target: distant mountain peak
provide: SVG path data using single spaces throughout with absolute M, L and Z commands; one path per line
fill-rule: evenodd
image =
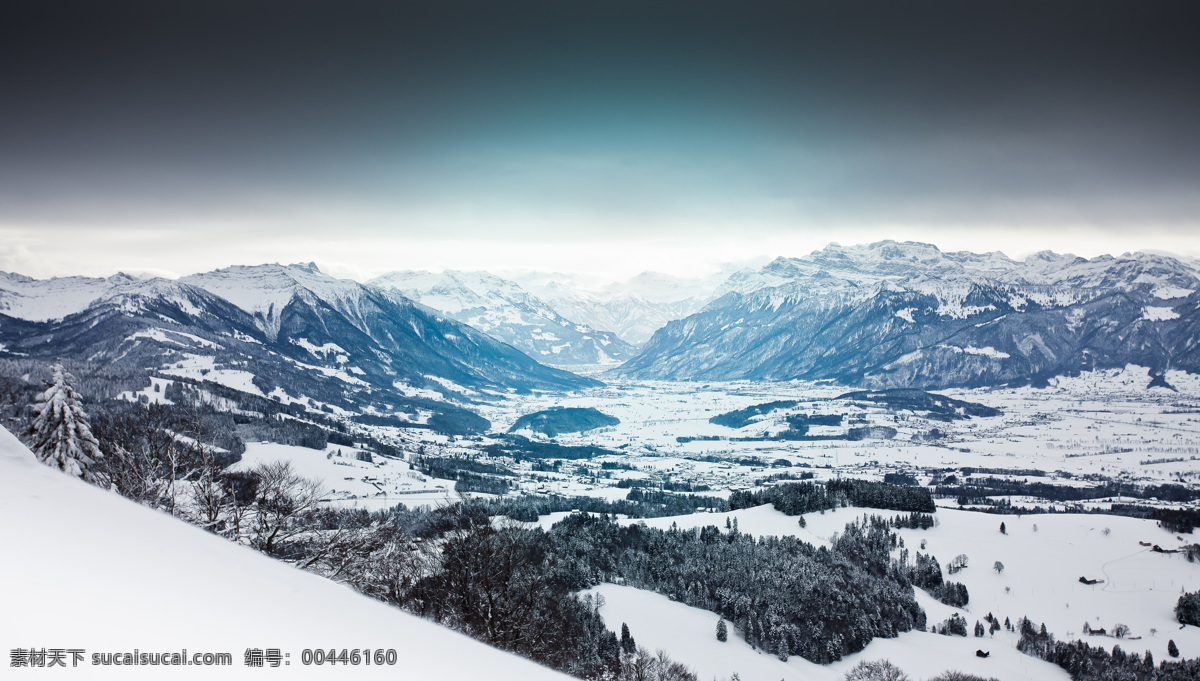
M 312 274 L 322 274 L 321 270 L 318 267 L 315 262 L 311 261 L 307 263 L 296 263 L 286 266 L 290 269 L 297 269 L 306 271 Z
M 556 365 L 574 365 L 617 364 L 635 354 L 635 349 L 615 334 L 569 318 L 556 311 L 553 306 L 535 296 L 517 283 L 484 271 L 445 270 L 439 273 L 420 271 L 401 271 L 388 273 L 371 280 L 368 285 L 379 290 L 397 292 L 450 318 L 473 327 L 519 349 L 540 361 Z

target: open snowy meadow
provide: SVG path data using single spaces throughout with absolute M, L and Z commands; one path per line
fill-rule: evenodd
M 968 566 L 951 578 L 966 584 L 971 602 L 963 609 L 946 606 L 917 589 L 918 600 L 933 625 L 958 612 L 971 626 L 989 613 L 1004 621 L 1027 617 L 1061 639 L 1083 638 L 1093 645 L 1118 645 L 1129 652 L 1151 651 L 1156 660 L 1166 658 L 1167 640 L 1174 639 L 1184 657 L 1200 653 L 1200 627 L 1180 627 L 1172 610 L 1181 592 L 1200 590 L 1200 564 L 1187 562 L 1180 554 L 1159 554 L 1138 543 L 1150 541 L 1171 549 L 1182 542 L 1150 521 L 1099 515 L 1071 514 L 1004 516 L 940 508 L 937 525 L 929 530 L 900 529 L 906 548 L 932 553 L 946 563 L 958 555 L 968 556 Z M 718 615 L 681 604 L 651 592 L 610 584 L 593 589 L 606 598 L 605 619 L 627 622 L 639 644 L 663 649 L 707 676 L 725 677 L 736 670 L 743 679 L 768 678 L 778 670 L 788 678 L 835 678 L 860 660 L 888 659 L 918 679 L 952 669 L 1002 679 L 1067 679 L 1063 670 L 1015 651 L 1016 636 L 1004 630 L 976 639 L 909 631 L 895 640 L 876 639 L 863 651 L 826 668 L 795 657 L 785 664 L 732 636 L 724 645 L 714 638 Z M 806 526 L 766 505 L 738 511 L 624 521 L 662 528 L 724 527 L 736 519 L 739 531 L 757 536 L 794 536 L 817 545 L 828 545 L 831 537 L 862 514 L 888 515 L 887 511 L 851 507 L 805 515 Z M 1084 624 L 1111 632 L 1118 623 L 1130 627 L 1122 640 L 1110 635 L 1090 637 L 1081 630 Z M 1093 585 L 1080 584 L 1079 577 L 1105 580 Z M 974 658 L 977 648 L 992 653 L 988 659 Z M 1005 522 L 1007 534 L 1000 534 L 999 523 Z M 1003 563 L 1003 572 L 993 568 L 997 561 Z

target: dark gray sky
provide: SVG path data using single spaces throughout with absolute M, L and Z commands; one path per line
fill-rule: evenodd
M 335 2 L 40 2 L 4 2 L 0 27 L 0 268 L 38 275 L 142 269 L 184 272 L 242 262 L 313 259 L 343 273 L 368 273 L 399 267 L 535 267 L 572 270 L 704 269 L 724 260 L 806 252 L 825 243 L 917 238 L 949 247 L 1023 254 L 1046 247 L 1088 254 L 1146 248 L 1200 255 L 1200 6 L 1194 2 L 895 2 Z

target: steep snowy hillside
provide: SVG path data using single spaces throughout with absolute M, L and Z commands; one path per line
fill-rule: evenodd
M 277 649 L 288 678 L 323 677 L 445 679 L 567 679 L 571 678 L 358 594 L 346 587 L 289 566 L 177 520 L 76 480 L 41 464 L 6 430 L 0 429 L 0 543 L 7 547 L 2 572 L 5 587 L 0 590 L 0 638 L 6 651 L 22 648 L 79 649 L 83 655 L 71 677 L 127 679 L 198 678 L 260 678 L 273 672 L 245 665 L 246 649 Z M 188 654 L 230 653 L 231 665 L 212 669 L 202 667 L 93 665 L 93 655 L 188 650 Z M 304 666 L 304 649 L 395 649 L 395 664 L 343 665 Z M 65 654 L 65 665 L 71 668 L 73 655 Z
M 632 377 L 707 380 L 744 378 L 833 380 L 868 387 L 923 387 L 974 386 L 1029 382 L 1088 369 L 1122 367 L 1130 363 L 1151 367 L 1157 376 L 1168 369 L 1200 370 L 1200 279 L 1191 267 L 1166 256 L 1138 254 L 1090 259 L 1041 252 L 1019 263 L 1001 254 L 944 253 L 928 244 L 884 242 L 848 248 L 833 245 L 803 258 L 779 258 L 758 271 L 735 274 L 718 292 L 721 296 L 699 313 L 667 325 L 619 372 Z
M 467 324 L 519 349 L 542 362 L 559 365 L 617 364 L 633 356 L 637 350 L 613 333 L 572 321 L 515 283 L 484 272 L 447 271 L 440 273 L 405 271 L 386 274 L 370 281 L 369 285 L 381 290 L 395 292 L 438 311 L 451 319 Z

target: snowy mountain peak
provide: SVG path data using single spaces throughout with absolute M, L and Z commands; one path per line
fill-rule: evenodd
M 717 290 L 718 297 L 732 292 L 744 295 L 765 289 L 778 288 L 784 293 L 802 295 L 807 290 L 823 294 L 838 288 L 848 291 L 875 287 L 883 280 L 915 291 L 956 290 L 987 285 L 1090 288 L 1100 286 L 1151 287 L 1167 285 L 1188 289 L 1196 279 L 1195 269 L 1170 256 L 1135 253 L 1117 257 L 1105 255 L 1090 259 L 1043 250 L 1017 262 L 1002 253 L 943 252 L 934 245 L 913 242 L 882 241 L 859 246 L 844 247 L 835 244 L 800 258 L 778 258 L 759 270 L 736 273 Z
M 365 287 L 351 280 L 324 275 L 314 263 L 285 265 L 274 263 L 254 266 L 234 266 L 184 277 L 180 281 L 194 285 L 227 300 L 258 319 L 261 329 L 273 338 L 279 331 L 282 311 L 298 296 L 302 298 L 312 297 L 351 317 L 357 316 L 360 298 L 367 293 Z
M 470 325 L 525 352 L 539 361 L 563 365 L 592 364 L 616 364 L 632 356 L 635 349 L 615 334 L 570 319 L 557 312 L 554 307 L 528 292 L 517 283 L 486 272 L 447 270 L 439 273 L 423 271 L 392 272 L 371 280 L 368 285 L 379 290 L 397 292 L 457 321 Z

